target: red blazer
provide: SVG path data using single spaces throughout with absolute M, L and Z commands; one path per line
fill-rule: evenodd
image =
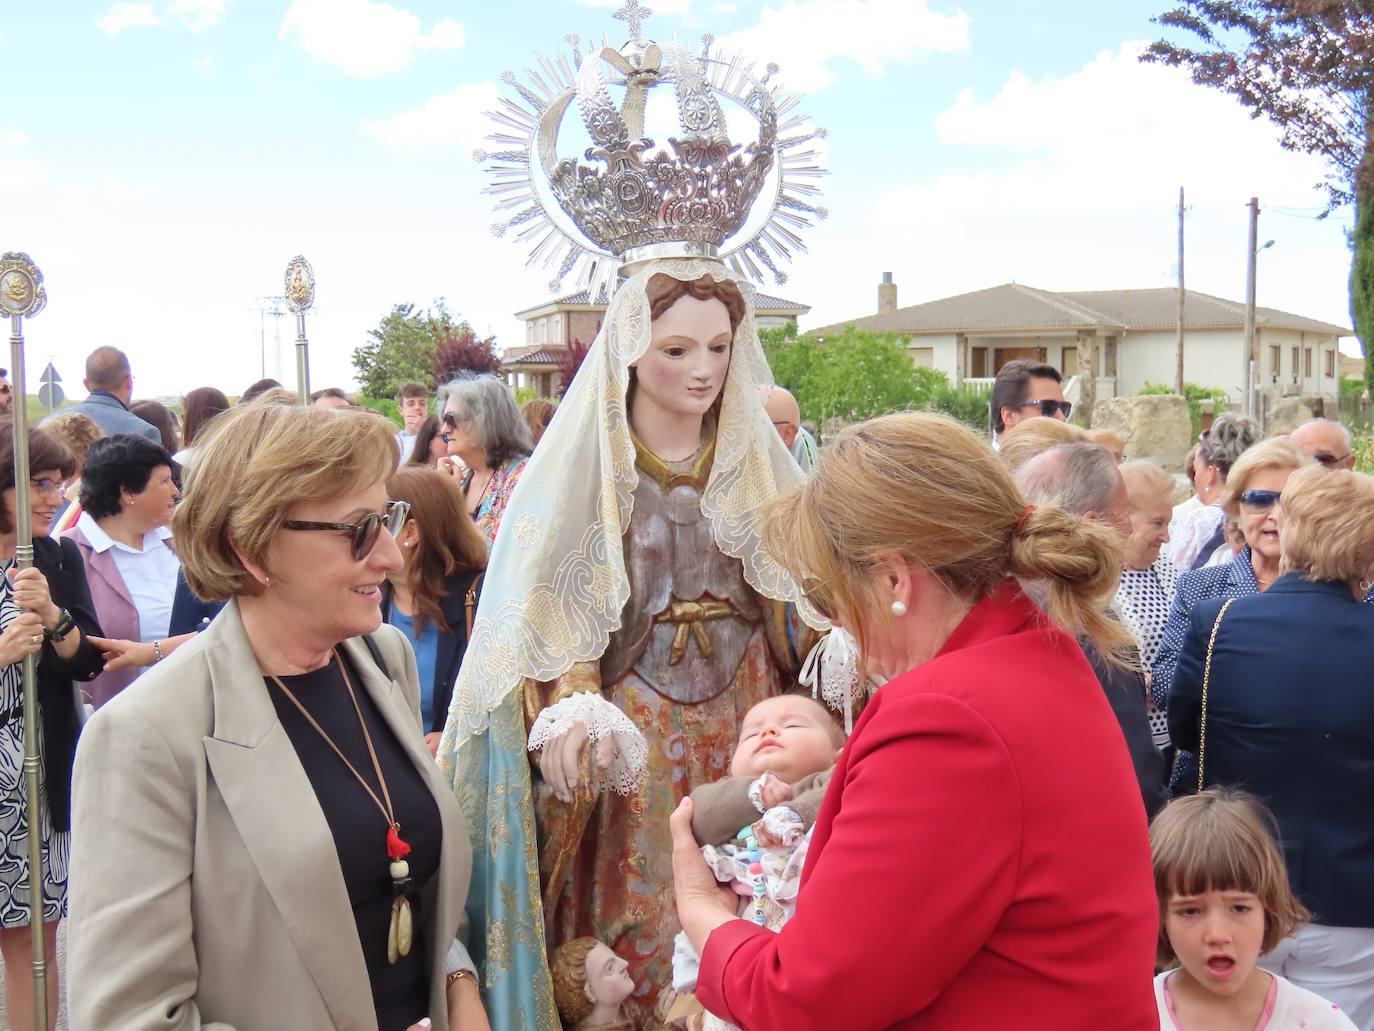
M 749 1031 L 905 1028 L 939 1031 L 1158 1031 L 1152 980 L 1158 921 L 1146 821 L 1123 736 L 1089 664 L 1071 636 L 1051 625 L 1020 589 L 1010 584 L 972 610 L 935 658 L 885 685 L 870 701 L 834 771 L 810 844 L 795 916 L 778 934 L 738 919 L 716 929 L 708 939 L 698 977 L 697 998 L 710 1010 Z

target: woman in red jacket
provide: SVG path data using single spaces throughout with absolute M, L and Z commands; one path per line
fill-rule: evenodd
M 767 546 L 807 587 L 808 596 L 858 639 L 869 672 L 887 683 L 870 700 L 837 765 L 813 833 L 794 918 L 778 933 L 739 919 L 721 896 L 690 834 L 690 800 L 673 815 L 676 902 L 684 930 L 702 956 L 696 996 L 709 1010 L 749 1031 L 882 1028 L 1154 1031 L 1159 1025 L 1151 987 L 1157 918 L 1146 823 L 1121 732 L 1074 634 L 1086 635 L 1106 654 L 1121 654 L 1130 639 L 1102 610 L 1120 578 L 1122 539 L 1112 530 L 1049 506 L 1029 507 L 995 457 L 969 430 L 941 416 L 905 413 L 847 429 L 827 450 L 818 474 L 769 510 Z M 1045 582 L 1050 598 L 1043 613 L 1013 578 Z

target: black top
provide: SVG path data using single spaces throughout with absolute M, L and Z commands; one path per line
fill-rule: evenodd
M 386 844 L 387 821 L 380 810 L 334 752 L 285 694 L 268 678 L 268 690 L 281 723 L 295 749 L 333 835 L 367 967 L 380 1031 L 403 1031 L 429 1014 L 430 966 L 421 929 L 427 917 L 421 910 L 420 895 L 438 871 L 442 832 L 439 810 L 424 780 L 383 718 L 350 662 L 349 676 L 380 763 L 402 836 L 414 849 L 407 858 L 417 891 L 410 898 L 415 925 L 413 950 L 394 965 L 388 964 L 387 949 L 393 894 Z M 308 674 L 281 678 L 382 801 L 386 800 L 380 789 L 361 729 L 336 661 Z
M 1374 725 L 1374 691 L 1370 691 L 1374 657 L 1374 607 L 1357 602 L 1346 584 L 1309 581 L 1287 572 L 1262 594 L 1239 597 L 1227 611 L 1215 638 L 1207 704 L 1205 782 L 1242 787 L 1266 802 L 1276 818 L 1292 887 L 1320 925 L 1374 928 Z M 1202 684 L 1209 640 L 1224 598 L 1202 600 L 1194 607 L 1167 703 L 1171 737 L 1180 749 L 1199 750 Z M 1183 788 L 1195 791 L 1197 775 Z
M 56 830 L 69 831 L 72 768 L 83 715 L 77 708 L 77 692 L 73 684 L 89 682 L 103 672 L 104 662 L 100 652 L 88 641 L 91 636 L 103 636 L 89 593 L 84 562 L 75 542 L 42 536 L 33 538 L 34 563 L 47 579 L 52 602 L 70 612 L 82 638 L 77 650 L 69 659 L 60 658 L 52 641 L 45 641 L 38 659 L 37 674 L 42 733 L 45 782 L 49 810 Z M 0 724 L 10 718 L 0 713 Z

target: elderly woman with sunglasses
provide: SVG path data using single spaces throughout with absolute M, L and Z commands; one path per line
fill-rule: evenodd
M 530 432 L 509 388 L 494 375 L 483 375 L 457 379 L 443 385 L 438 394 L 441 410 L 442 436 L 448 448 L 449 460 L 440 464 L 440 468 L 456 477 L 461 475 L 460 487 L 466 509 L 490 545 L 494 543 L 501 519 L 533 449 Z M 467 471 L 462 472 L 454 461 L 455 457 Z
M 1246 544 L 1232 562 L 1185 572 L 1179 576 L 1167 622 L 1151 667 L 1151 691 L 1157 708 L 1166 711 L 1179 653 L 1190 626 L 1194 607 L 1201 601 L 1218 598 L 1235 598 L 1264 592 L 1279 578 L 1281 557 L 1278 499 L 1290 475 L 1310 462 L 1288 438 L 1274 438 L 1247 449 L 1230 470 L 1226 492 L 1221 501 L 1222 515 L 1234 517 Z M 1196 781 L 1196 756 L 1180 749 L 1176 757 L 1172 783 L 1176 788 Z
M 381 585 L 402 562 L 395 540 L 409 510 L 389 501 L 385 482 L 396 466 L 394 428 L 371 412 L 250 404 L 223 414 L 208 428 L 200 461 L 175 518 L 187 581 L 198 596 L 228 602 L 211 625 L 95 715 L 84 731 L 75 770 L 69 1000 L 73 1028 L 353 1028 L 371 1031 L 487 1028 L 470 962 L 456 936 L 468 889 L 471 855 L 461 811 L 423 743 L 416 662 L 400 631 L 381 622 Z
M 1282 573 L 1265 595 L 1204 601 L 1194 607 L 1174 677 L 1169 710 L 1171 732 L 1180 746 L 1202 753 L 1203 784 L 1241 784 L 1265 801 L 1276 817 L 1292 887 L 1315 916 L 1266 957 L 1263 965 L 1337 1003 L 1361 1029 L 1374 1027 L 1374 838 L 1369 818 L 1374 809 L 1374 776 L 1370 764 L 1370 742 L 1374 740 L 1374 693 L 1367 688 L 1374 662 L 1374 608 L 1365 603 L 1374 577 L 1374 478 L 1350 471 L 1307 467 L 1288 476 L 1282 488 Z M 1188 791 L 1199 785 L 1195 768 Z

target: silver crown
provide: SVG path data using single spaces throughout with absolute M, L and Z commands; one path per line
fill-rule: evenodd
M 738 274 L 761 282 L 766 270 L 779 285 L 788 278 L 778 265 L 806 247 L 798 233 L 828 213 L 808 200 L 820 192 L 814 181 L 824 173 L 814 141 L 826 137 L 795 110 L 800 101 L 770 83 L 778 68 L 770 63 L 761 79 L 740 56 L 726 57 L 708 34 L 698 55 L 676 41 L 658 44 L 641 39 L 640 21 L 652 13 L 628 0 L 614 16 L 627 23 L 632 39 L 617 51 L 608 41 L 584 56 L 577 35 L 565 37 L 571 51 L 552 61 L 537 53 L 538 67 L 527 69 L 523 84 L 511 71 L 501 76 L 521 102 L 502 97 L 500 110 L 488 114 L 499 127 L 488 139 L 503 149 L 475 152 L 494 181 L 483 191 L 497 198 L 496 236 L 518 229 L 516 240 L 532 245 L 527 264 L 553 269 L 552 291 L 574 273 L 580 289 L 610 288 L 620 269 L 651 257 L 719 256 Z M 672 83 L 682 136 L 670 136 L 664 149 L 644 133 L 649 90 Z M 565 115 L 574 102 L 592 142 L 581 160 L 557 155 L 558 137 Z M 757 138 L 743 143 L 731 141 L 722 98 L 746 110 L 758 127 Z M 768 190 L 769 212 L 754 232 L 744 235 L 754 203 Z M 609 87 L 624 87 L 624 102 L 617 108 Z

